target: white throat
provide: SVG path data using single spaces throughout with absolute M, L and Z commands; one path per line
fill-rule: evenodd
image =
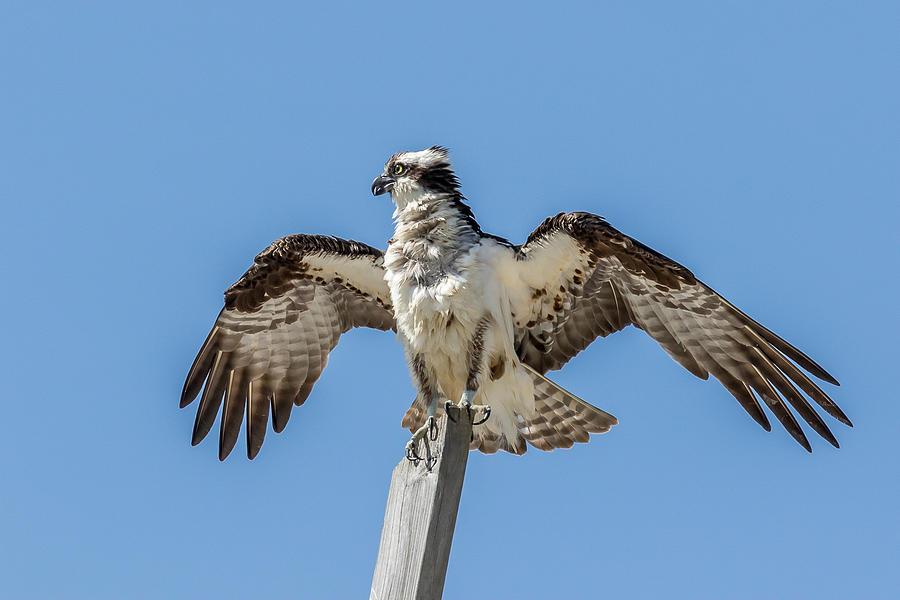
M 432 281 L 434 277 L 454 271 L 451 266 L 460 255 L 479 242 L 480 237 L 464 214 L 460 212 L 459 204 L 454 196 L 447 194 L 423 193 L 414 194 L 398 194 L 395 200 L 397 207 L 394 213 L 395 229 L 385 260 L 385 265 L 389 270 L 404 271 L 406 276 L 419 280 Z

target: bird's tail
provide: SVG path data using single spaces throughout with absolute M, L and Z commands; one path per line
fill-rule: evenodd
M 555 448 L 569 448 L 576 442 L 588 442 L 592 433 L 605 433 L 618 422 L 615 417 L 582 400 L 522 363 L 521 368 L 525 376 L 529 377 L 533 386 L 533 410 L 517 412 L 513 415 L 515 428 L 506 427 L 501 423 L 488 422 L 474 429 L 474 438 L 469 448 L 492 454 L 500 449 L 516 454 L 523 454 L 527 448 L 527 443 L 541 450 L 551 450 Z M 498 418 L 503 419 L 505 415 L 499 413 Z
M 592 433 L 604 433 L 619 422 L 614 416 L 584 401 L 527 366 L 521 365 L 531 375 L 534 385 L 534 395 L 535 407 L 534 414 L 521 423 L 519 429 L 520 435 L 529 443 L 540 450 L 551 450 L 555 448 L 569 448 L 576 442 L 588 442 Z
M 487 423 L 475 427 L 470 448 L 489 454 L 502 450 L 515 454 L 523 454 L 527 448 L 526 442 L 541 450 L 551 450 L 555 448 L 569 448 L 576 442 L 588 442 L 592 433 L 604 433 L 619 422 L 615 417 L 577 397 L 524 364 L 520 366 L 533 383 L 534 409 L 527 414 L 513 413 L 515 425 L 512 429 L 492 420 L 504 418 L 503 412 L 495 409 Z M 414 431 L 425 422 L 425 405 L 416 399 L 404 417 L 402 425 Z

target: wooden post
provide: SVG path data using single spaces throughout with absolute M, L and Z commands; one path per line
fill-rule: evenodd
M 378 555 L 369 600 L 439 600 L 442 594 L 464 478 L 472 429 L 472 425 L 465 412 L 451 406 L 450 410 L 457 422 L 448 421 L 446 414 L 437 420 L 437 439 L 429 442 L 433 460 L 414 463 L 404 458 L 393 471 Z M 421 442 L 418 453 L 422 453 Z

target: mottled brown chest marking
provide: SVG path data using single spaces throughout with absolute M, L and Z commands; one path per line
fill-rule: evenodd
M 499 379 L 504 375 L 506 364 L 506 359 L 505 355 L 499 355 L 495 354 L 490 357 L 489 370 L 490 378 L 493 382 Z

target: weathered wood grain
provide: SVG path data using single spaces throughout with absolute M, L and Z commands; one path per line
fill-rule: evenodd
M 467 462 L 472 426 L 465 413 L 451 408 L 455 423 L 443 416 L 438 421 L 437 439 L 429 443 L 432 453 L 432 459 L 427 466 L 423 460 L 416 464 L 403 458 L 393 471 L 379 550 L 369 600 L 436 600 L 441 599 Z

